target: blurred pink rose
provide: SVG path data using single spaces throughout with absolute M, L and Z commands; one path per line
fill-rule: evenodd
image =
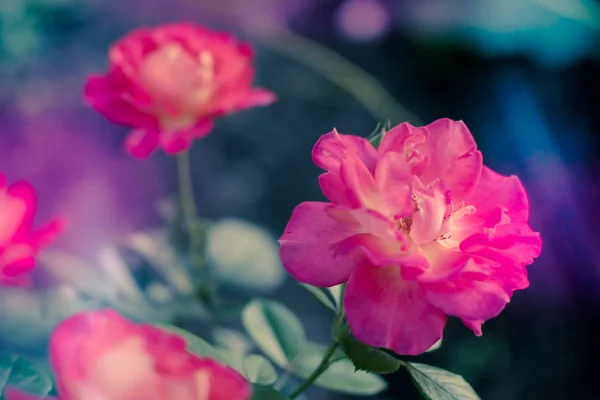
M 36 257 L 42 247 L 48 244 L 62 231 L 63 221 L 54 220 L 37 229 L 33 229 L 33 223 L 37 207 L 37 201 L 34 189 L 27 182 L 18 182 L 8 185 L 5 176 L 0 173 L 0 284 L 11 285 L 25 285 L 29 283 L 29 275 L 26 273 L 34 268 L 36 261 Z
M 6 400 L 56 400 L 56 398 L 54 397 L 42 397 L 36 396 L 21 392 L 13 388 L 7 388 L 5 391 L 5 396 Z M 103 399 L 98 399 L 101 400 L 105 400 Z
M 414 127 L 406 123 L 393 128 L 385 136 L 377 150 L 364 138 L 333 132 L 322 136 L 313 149 L 313 162 L 327 171 L 319 177 L 321 188 L 331 203 L 305 202 L 296 207 L 281 239 L 281 258 L 287 270 L 299 281 L 317 286 L 333 286 L 347 281 L 345 301 L 347 319 L 354 337 L 372 346 L 389 348 L 400 354 L 416 355 L 425 351 L 441 338 L 447 315 L 458 317 L 479 336 L 484 321 L 498 315 L 509 301 L 514 291 L 528 287 L 526 266 L 541 252 L 541 238 L 528 226 L 529 210 L 527 195 L 518 178 L 499 175 L 482 164 L 482 156 L 465 124 L 442 118 L 425 127 Z
M 61 400 L 163 400 L 167 399 L 188 400 L 249 400 L 252 386 L 234 370 L 207 358 L 200 358 L 186 351 L 186 342 L 181 338 L 149 325 L 137 325 L 123 318 L 114 310 L 107 309 L 97 311 L 85 311 L 73 316 L 59 324 L 51 336 L 50 347 L 50 358 L 56 379 L 58 395 Z M 13 390 L 7 395 L 7 400 L 28 400 L 37 398 Z
M 125 143 L 126 148 L 133 156 L 145 158 L 160 146 L 167 154 L 176 154 L 189 148 L 193 140 L 207 135 L 213 127 L 213 120 L 217 117 L 246 108 L 271 104 L 275 99 L 275 95 L 265 89 L 251 88 L 255 72 L 252 63 L 253 51 L 249 44 L 236 42 L 235 38 L 228 33 L 212 32 L 201 26 L 179 23 L 135 30 L 113 45 L 109 54 L 110 67 L 107 75 L 90 77 L 85 88 L 85 98 L 90 105 L 113 122 L 133 127 Z
M 113 310 L 106 310 L 82 312 L 62 322 L 51 335 L 50 356 L 52 365 L 57 377 L 58 392 L 61 400 L 163 400 L 167 399 L 194 400 L 249 400 L 252 390 L 246 380 L 234 370 L 209 359 L 202 359 L 188 352 L 185 341 L 179 337 L 148 325 L 137 325 L 125 319 Z

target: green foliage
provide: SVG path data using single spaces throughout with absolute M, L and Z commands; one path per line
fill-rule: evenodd
M 375 129 L 368 137 L 369 142 L 376 148 L 380 145 L 381 141 L 385 135 L 391 128 L 391 122 L 389 119 L 385 124 L 381 123 L 382 122 L 378 123 Z
M 479 400 L 480 398 L 469 384 L 460 376 L 443 369 L 420 363 L 405 363 L 412 379 L 421 392 L 425 399 L 430 400 Z
M 224 349 L 213 346 L 201 338 L 192 333 L 180 328 L 166 324 L 153 324 L 158 328 L 174 334 L 180 337 L 186 341 L 188 351 L 202 357 L 209 357 L 229 366 L 233 366 L 232 358 L 230 354 Z
M 58 279 L 62 282 L 70 285 L 75 288 L 80 292 L 95 298 L 108 299 L 113 299 L 120 295 L 118 286 L 99 268 L 95 265 L 68 253 L 64 252 L 46 250 L 39 257 L 41 263 L 52 276 Z M 98 285 L 98 282 L 108 282 L 111 284 Z
M 50 393 L 53 387 L 52 377 L 45 372 L 43 368 L 38 367 L 29 361 L 17 356 L 5 356 L 0 358 L 0 389 L 3 394 L 6 387 L 12 387 L 21 391 L 35 396 L 44 397 Z
M 206 233 L 206 244 L 203 249 L 206 260 L 211 267 L 215 277 L 220 284 L 247 289 L 257 292 L 271 292 L 283 283 L 286 276 L 279 255 L 279 246 L 271 233 L 261 227 L 243 220 L 234 218 L 225 218 L 214 223 Z M 232 243 L 236 244 L 232 249 Z
M 343 296 L 345 288 L 345 284 L 341 284 L 328 288 L 327 290 L 331 295 L 335 302 L 336 307 L 339 311 L 340 308 L 343 304 Z
M 253 384 L 253 393 L 252 400 L 287 400 L 289 399 L 269 386 L 258 384 Z
M 272 385 L 277 379 L 277 373 L 271 363 L 263 357 L 259 355 L 254 354 L 248 356 L 244 361 L 244 368 L 245 374 L 249 381 L 253 383 L 265 385 Z
M 155 324 L 156 327 L 176 335 L 182 338 L 186 341 L 188 350 L 193 353 L 203 357 L 209 357 L 217 360 L 226 365 L 230 366 L 235 369 L 247 378 L 253 385 L 253 400 L 286 400 L 286 397 L 270 387 L 277 379 L 277 373 L 271 363 L 262 356 L 254 354 L 245 357 L 240 365 L 235 361 L 236 355 L 224 348 L 212 345 L 201 338 L 185 330 L 171 325 L 161 324 Z
M 437 350 L 441 347 L 442 343 L 442 339 L 440 339 L 432 346 L 426 351 L 426 353 L 431 352 Z
M 305 340 L 305 333 L 301 323 L 295 315 L 287 308 L 279 303 L 273 301 L 257 299 L 249 303 L 242 312 L 242 322 L 247 332 L 251 337 L 259 348 L 272 360 L 280 366 L 284 367 L 290 363 L 298 354 Z
M 43 312 L 44 318 L 52 328 L 61 320 L 80 310 L 107 307 L 114 308 L 125 316 L 139 321 L 170 322 L 179 317 L 193 316 L 207 318 L 207 311 L 193 296 L 193 287 L 190 283 L 191 278 L 165 241 L 163 231 L 134 232 L 122 248 L 107 246 L 100 249 L 95 260 L 87 261 L 69 253 L 46 249 L 39 257 L 40 265 L 44 270 L 63 284 L 64 297 L 70 297 L 55 305 L 47 312 Z M 143 265 L 144 272 L 153 277 L 152 281 L 144 284 L 138 281 L 132 272 L 132 261 Z M 35 291 L 36 296 L 41 297 L 49 292 L 43 291 Z M 96 283 L 103 282 L 103 286 Z
M 373 373 L 386 374 L 395 372 L 401 367 L 401 361 L 384 351 L 367 345 L 359 341 L 352 337 L 347 336 L 342 343 L 344 351 L 352 362 L 356 370 L 360 370 Z
M 306 341 L 304 330 L 298 318 L 286 307 L 276 302 L 265 300 L 253 300 L 243 312 L 242 317 L 245 328 L 260 349 L 279 366 L 304 379 L 308 378 L 319 365 L 326 351 L 326 346 Z M 357 372 L 352 364 L 345 356 L 343 352 L 339 351 L 332 356 L 333 361 L 327 370 L 315 381 L 314 385 L 331 390 L 358 395 L 372 395 L 380 392 L 388 386 L 381 377 L 361 371 Z M 334 294 L 337 298 L 341 298 L 342 291 L 340 287 Z
M 327 370 L 315 381 L 315 385 L 327 389 L 354 395 L 374 395 L 386 389 L 388 384 L 379 376 L 361 371 L 356 371 L 354 366 L 347 358 L 339 359 L 339 355 L 334 354 L 334 359 L 338 358 L 336 362 L 331 364 Z M 313 343 L 307 343 L 303 348 L 299 357 L 294 361 L 292 372 L 297 375 L 305 379 L 316 369 L 322 359 L 325 352 L 325 346 Z
M 369 142 L 376 148 L 378 148 L 385 134 L 384 130 L 377 135 L 369 139 Z
M 337 301 L 333 297 L 333 296 L 329 290 L 326 291 L 320 288 L 316 287 L 306 284 L 301 283 L 300 285 L 308 291 L 323 305 L 333 311 L 337 313 Z
M 214 339 L 214 347 L 219 348 L 221 352 L 225 352 L 229 361 L 229 365 L 235 369 L 243 373 L 244 369 L 244 363 L 245 359 L 249 352 L 254 346 L 250 339 L 243 333 L 233 329 L 225 328 L 217 328 L 213 330 L 212 336 Z

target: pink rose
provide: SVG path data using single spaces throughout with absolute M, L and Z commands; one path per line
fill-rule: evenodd
M 364 138 L 332 132 L 321 137 L 313 149 L 313 162 L 327 171 L 319 177 L 320 186 L 330 203 L 306 202 L 297 206 L 280 240 L 282 261 L 287 270 L 299 281 L 317 286 L 326 287 L 347 282 L 344 300 L 348 322 L 354 337 L 372 346 L 389 348 L 400 354 L 416 355 L 425 351 L 441 338 L 447 315 L 458 317 L 479 336 L 483 322 L 498 315 L 509 301 L 514 291 L 529 286 L 526 268 L 541 252 L 541 238 L 528 226 L 529 206 L 526 193 L 518 178 L 502 176 L 482 165 L 482 157 L 470 132 L 463 122 L 441 119 L 425 127 L 414 127 L 404 122 L 386 134 L 377 150 Z
M 200 358 L 186 351 L 186 342 L 181 338 L 149 325 L 137 325 L 123 318 L 115 310 L 105 309 L 97 311 L 87 311 L 74 315 L 57 326 L 50 339 L 50 360 L 55 373 L 59 400 L 164 400 L 168 399 L 187 400 L 250 400 L 251 388 L 248 382 L 234 370 L 207 358 Z M 37 398 L 11 389 L 7 393 L 7 400 L 32 400 Z
M 137 325 L 125 319 L 113 310 L 106 310 L 82 312 L 64 321 L 56 328 L 51 337 L 50 348 L 51 363 L 56 375 L 57 387 L 60 400 L 163 400 L 167 399 L 188 400 L 249 400 L 252 391 L 248 382 L 234 370 L 211 359 L 198 357 L 186 351 L 186 342 L 179 337 L 149 325 Z
M 85 99 L 94 108 L 113 122 L 133 127 L 125 143 L 126 149 L 133 155 L 141 158 L 148 157 L 158 146 L 171 155 L 189 149 L 193 140 L 207 135 L 213 127 L 213 118 L 250 107 L 267 105 L 275 101 L 275 95 L 267 90 L 252 88 L 254 73 L 252 62 L 253 52 L 249 44 L 237 42 L 231 34 L 210 31 L 200 26 L 179 23 L 163 25 L 152 29 L 144 28 L 133 31 L 111 47 L 109 55 L 110 66 L 107 75 L 90 77 L 85 88 Z
M 29 275 L 26 273 L 34 268 L 37 256 L 41 248 L 53 240 L 62 230 L 63 223 L 57 220 L 48 223 L 37 229 L 32 228 L 37 206 L 37 199 L 33 188 L 27 182 L 18 182 L 8 185 L 5 176 L 0 173 L 0 284 L 11 285 L 25 285 L 29 283 Z

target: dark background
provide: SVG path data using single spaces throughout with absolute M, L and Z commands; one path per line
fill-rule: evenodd
M 239 217 L 265 227 L 278 237 L 297 203 L 323 199 L 317 184 L 318 169 L 311 163 L 310 150 L 318 137 L 336 127 L 340 132 L 368 135 L 380 121 L 427 123 L 442 117 L 464 120 L 476 138 L 487 165 L 504 174 L 518 174 L 530 194 L 532 227 L 543 234 L 543 255 L 529 268 L 531 288 L 517 293 L 503 314 L 484 325 L 484 335 L 479 339 L 455 320 L 448 324 L 442 348 L 419 359 L 463 375 L 485 400 L 598 398 L 597 361 L 600 354 L 600 213 L 598 133 L 600 129 L 600 3 L 582 0 L 462 0 L 458 1 L 310 0 L 103 0 L 0 0 L 0 170 L 12 180 L 29 179 L 39 192 L 41 219 L 61 212 L 71 218 L 71 226 L 57 246 L 87 257 L 103 245 L 117 242 L 127 233 L 160 225 L 154 201 L 176 190 L 174 160 L 160 153 L 143 162 L 126 156 L 121 147 L 126 128 L 113 126 L 82 104 L 80 91 L 87 75 L 105 70 L 108 45 L 134 27 L 185 20 L 233 31 L 257 47 L 257 83 L 278 93 L 279 101 L 269 108 L 251 110 L 219 121 L 213 135 L 196 143 L 192 151 L 194 181 L 200 213 L 208 218 Z M 310 339 L 327 340 L 327 318 L 316 303 L 290 280 L 273 295 L 294 309 L 306 322 Z M 370 112 L 348 92 L 348 85 L 359 84 L 347 61 L 374 77 L 408 112 L 391 104 L 376 91 L 375 100 L 384 102 Z M 389 377 L 390 391 L 380 398 L 417 399 L 418 395 L 403 372 Z M 272 24 L 306 37 L 300 49 L 284 37 L 266 36 L 257 29 Z M 340 87 L 314 68 L 314 64 L 347 78 L 346 87 Z M 346 59 L 321 57 L 323 46 Z M 331 393 L 322 398 L 345 398 Z

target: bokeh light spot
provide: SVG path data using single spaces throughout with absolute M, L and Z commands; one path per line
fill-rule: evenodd
M 384 6 L 379 2 L 375 0 L 348 0 L 340 6 L 337 11 L 335 22 L 340 33 L 349 38 L 356 41 L 370 41 L 381 37 L 389 30 L 390 24 L 390 15 Z

